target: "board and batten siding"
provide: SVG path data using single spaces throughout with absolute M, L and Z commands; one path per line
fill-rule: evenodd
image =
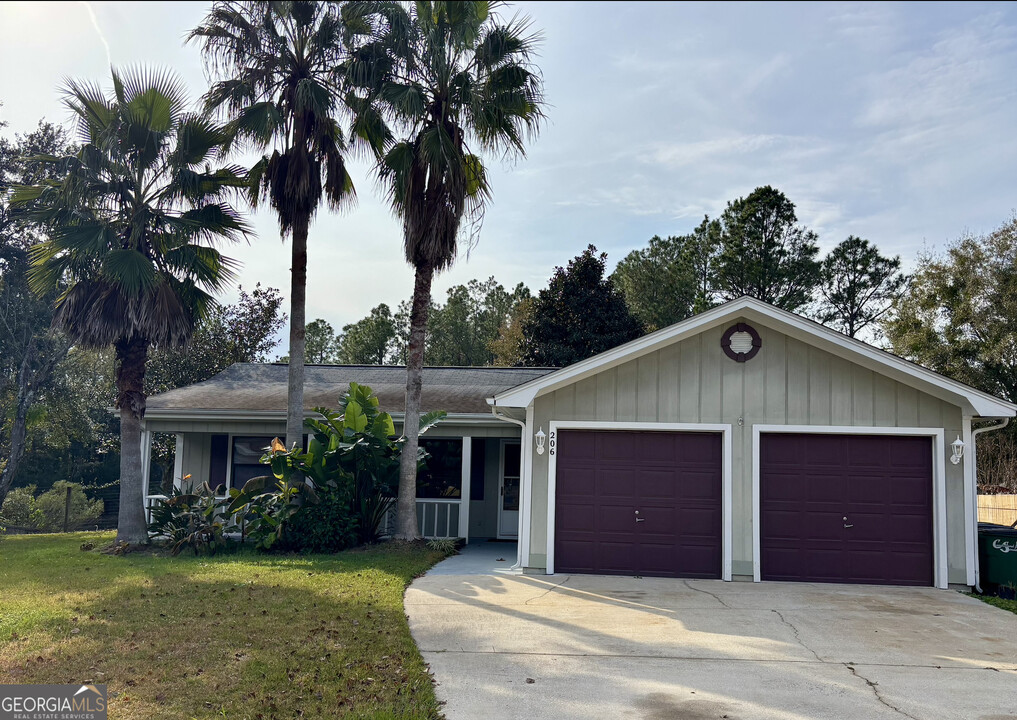
M 763 344 L 757 356 L 740 364 L 726 357 L 720 344 L 724 329 L 738 321 L 727 323 L 536 398 L 534 402 L 534 428 L 548 429 L 550 421 L 586 420 L 627 422 L 723 423 L 732 425 L 733 575 L 752 575 L 752 425 L 767 424 L 945 428 L 947 444 L 962 428 L 962 409 L 755 322 Z M 963 466 L 947 463 L 947 546 L 949 583 L 965 583 Z M 533 454 L 530 557 L 523 560 L 528 568 L 546 568 L 548 455 Z

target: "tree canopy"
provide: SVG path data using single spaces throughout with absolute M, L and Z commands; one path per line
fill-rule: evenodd
M 383 303 L 371 309 L 368 316 L 356 322 L 344 326 L 338 340 L 338 362 L 345 364 L 381 365 L 390 361 L 390 355 L 393 351 L 396 338 L 396 324 L 389 306 Z
M 592 244 L 565 267 L 557 267 L 546 288 L 540 291 L 532 303 L 531 311 L 523 321 L 522 363 L 529 366 L 564 367 L 639 337 L 644 332 L 641 323 L 630 311 L 623 296 L 609 277 L 605 277 L 606 253 L 599 253 Z
M 33 248 L 29 284 L 41 295 L 60 289 L 53 320 L 74 342 L 89 348 L 113 347 L 116 353 L 117 403 L 121 417 L 121 495 L 118 540 L 132 544 L 148 542 L 144 516 L 140 440 L 146 401 L 144 381 L 147 354 L 151 346 L 178 346 L 188 341 L 198 320 L 215 304 L 214 298 L 234 277 L 234 264 L 214 246 L 246 237 L 247 225 L 230 204 L 231 194 L 247 183 L 242 170 L 217 163 L 228 138 L 223 129 L 201 114 L 189 112 L 180 81 L 173 75 L 138 68 L 123 72 L 112 70 L 112 89 L 105 91 L 89 82 L 67 81 L 66 104 L 75 116 L 81 147 L 74 155 L 45 158 L 58 168 L 55 178 L 18 186 L 11 201 L 29 220 L 45 228 L 46 238 Z
M 820 264 L 817 259 L 819 251 L 816 233 L 798 224 L 794 205 L 780 190 L 764 185 L 745 197 L 729 202 L 720 219 L 720 252 L 716 266 L 717 288 L 722 299 L 730 300 L 747 295 L 764 301 L 786 310 L 797 311 L 811 301 L 820 281 Z
M 907 293 L 900 296 L 884 325 L 886 336 L 894 352 L 955 379 L 1012 401 L 1017 401 L 1017 272 L 1017 217 L 984 236 L 969 235 L 949 245 L 944 253 L 921 255 Z
M 816 318 L 854 338 L 866 328 L 875 328 L 877 321 L 886 314 L 899 297 L 908 280 L 900 271 L 901 263 L 899 256 L 889 258 L 884 256 L 866 239 L 850 236 L 832 250 L 822 261 L 820 293 L 820 303 Z
M 624 295 L 633 313 L 649 331 L 666 327 L 712 307 L 715 303 L 717 292 L 715 279 L 720 241 L 720 223 L 706 219 L 689 235 L 651 238 L 647 247 L 633 251 L 620 261 L 612 274 L 612 279 Z

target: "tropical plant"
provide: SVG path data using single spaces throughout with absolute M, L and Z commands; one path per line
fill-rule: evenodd
M 328 481 L 327 461 L 321 454 L 316 458 L 294 447 L 288 451 L 276 437 L 261 460 L 270 467 L 271 475 L 252 477 L 241 490 L 231 489 L 226 512 L 240 524 L 245 538 L 250 538 L 259 550 L 290 549 L 286 541 L 291 521 L 304 506 L 319 502 L 315 487 Z
M 477 230 L 491 190 L 480 151 L 524 156 L 526 136 L 536 134 L 544 114 L 542 79 L 533 61 L 540 37 L 529 30 L 530 21 L 521 15 L 506 23 L 496 16 L 489 2 L 421 2 L 390 6 L 387 41 L 394 64 L 378 88 L 378 97 L 401 137 L 387 149 L 378 171 L 395 213 L 402 220 L 405 255 L 415 272 L 407 348 L 406 439 L 400 474 L 396 536 L 407 540 L 419 537 L 416 516 L 416 464 L 424 347 L 433 276 L 454 263 L 460 239 Z
M 358 141 L 379 152 L 387 137 L 387 129 L 370 105 L 346 90 L 348 75 L 365 69 L 361 53 L 371 54 L 356 39 L 372 37 L 374 3 L 216 1 L 203 22 L 189 34 L 188 40 L 200 42 L 209 72 L 216 80 L 205 96 L 205 106 L 226 116 L 235 140 L 262 155 L 251 170 L 252 203 L 267 198 L 276 214 L 283 238 L 292 235 L 288 404 L 286 440 L 288 448 L 300 443 L 303 424 L 303 395 L 305 351 L 305 310 L 308 232 L 311 219 L 324 200 L 335 211 L 354 201 L 354 186 L 347 169 L 347 154 Z M 345 118 L 351 119 L 348 131 L 340 123 Z
M 186 548 L 192 549 L 195 555 L 205 552 L 213 555 L 226 544 L 225 533 L 230 530 L 229 515 L 224 509 L 229 500 L 216 495 L 207 483 L 193 492 L 184 493 L 174 489 L 168 498 L 159 501 L 152 510 L 152 519 L 148 529 L 154 540 L 166 542 L 174 556 Z
M 179 81 L 172 74 L 135 69 L 124 72 L 112 71 L 113 90 L 106 92 L 87 82 L 67 81 L 65 102 L 75 117 L 82 147 L 74 156 L 44 159 L 59 164 L 59 179 L 16 188 L 12 202 L 32 220 L 47 228 L 48 238 L 33 249 L 30 279 L 34 291 L 44 294 L 61 285 L 53 322 L 82 347 L 115 347 L 117 404 L 120 409 L 121 473 L 118 542 L 132 544 L 147 542 L 141 463 L 141 425 L 145 411 L 144 376 L 149 347 L 184 345 L 198 320 L 214 303 L 213 296 L 234 277 L 233 263 L 213 246 L 217 241 L 235 241 L 248 233 L 246 224 L 228 203 L 229 193 L 247 183 L 240 169 L 225 166 L 213 167 L 228 136 L 205 116 L 190 113 Z
M 260 549 L 336 551 L 357 543 L 373 542 L 380 536 L 382 522 L 391 505 L 398 480 L 399 458 L 405 442 L 404 437 L 396 438 L 394 422 L 389 414 L 380 410 L 379 402 L 370 387 L 352 382 L 335 410 L 315 408 L 316 417 L 308 418 L 304 424 L 312 434 L 306 451 L 296 447 L 288 450 L 276 439 L 262 461 L 271 467 L 271 476 L 254 477 L 239 491 L 233 490 L 227 512 L 235 514 L 245 531 Z M 430 412 L 421 417 L 417 433 L 422 433 L 445 417 L 445 412 Z M 421 464 L 427 453 L 418 448 L 416 461 Z

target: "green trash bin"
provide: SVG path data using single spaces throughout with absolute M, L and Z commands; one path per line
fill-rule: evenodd
M 1017 587 L 1017 529 L 1006 526 L 989 523 L 979 523 L 978 528 L 980 571 L 980 578 L 983 589 L 988 591 L 1000 588 L 1013 594 L 1013 589 Z

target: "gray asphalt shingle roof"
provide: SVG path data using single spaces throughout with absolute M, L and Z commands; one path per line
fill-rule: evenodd
M 286 411 L 288 366 L 284 364 L 238 363 L 208 380 L 152 396 L 147 401 L 148 410 L 201 410 Z M 490 413 L 486 400 L 497 393 L 553 372 L 552 368 L 470 368 L 426 367 L 423 372 L 422 411 L 444 410 L 450 413 Z M 320 406 L 334 407 L 341 393 L 353 382 L 370 386 L 379 398 L 382 410 L 400 414 L 404 409 L 406 373 L 404 366 L 350 366 L 308 365 L 305 369 L 304 404 L 307 409 Z

